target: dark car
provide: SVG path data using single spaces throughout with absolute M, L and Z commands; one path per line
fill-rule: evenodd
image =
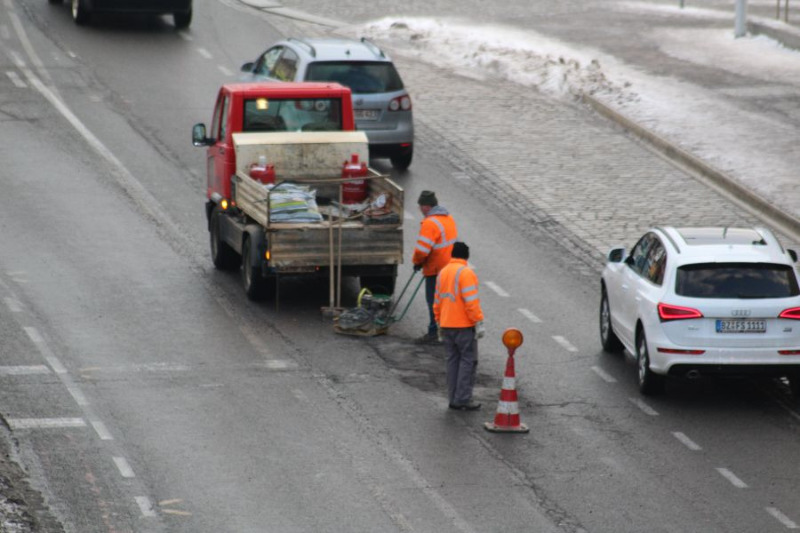
M 72 17 L 76 24 L 81 25 L 88 23 L 94 13 L 115 13 L 148 14 L 156 15 L 171 14 L 174 20 L 174 24 L 177 29 L 187 28 L 191 24 L 192 14 L 192 0 L 70 0 Z M 48 0 L 55 5 L 63 0 Z

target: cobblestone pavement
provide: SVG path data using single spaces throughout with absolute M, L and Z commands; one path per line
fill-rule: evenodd
M 657 224 L 708 225 L 764 224 L 764 220 L 732 199 L 731 193 L 721 193 L 658 154 L 629 133 L 577 101 L 564 101 L 498 77 L 483 77 L 474 72 L 444 70 L 418 60 L 419 50 L 412 53 L 387 41 L 379 41 L 391 53 L 413 97 L 418 128 L 418 149 L 443 154 L 476 186 L 491 191 L 505 208 L 512 207 L 526 223 L 546 229 L 558 239 L 593 256 L 592 267 L 598 268 L 608 247 L 621 243 L 630 246 L 647 227 Z M 757 114 L 777 124 L 775 131 L 759 128 L 760 138 L 751 140 L 770 147 L 755 169 L 769 169 L 768 176 L 751 180 L 756 189 L 773 174 L 795 181 L 800 162 L 800 151 L 793 149 L 798 137 L 785 132 L 800 132 L 800 91 L 783 81 L 770 83 L 745 71 L 737 74 L 668 57 L 648 35 L 676 24 L 669 14 L 659 13 L 645 20 L 624 10 L 625 2 L 552 0 L 514 1 L 495 4 L 468 0 L 458 3 L 458 15 L 475 20 L 498 22 L 525 28 L 575 44 L 601 50 L 639 68 L 706 88 L 712 96 L 728 103 L 748 136 L 757 123 L 744 123 Z M 393 14 L 411 16 L 453 16 L 453 3 L 445 0 L 427 2 L 411 1 L 396 9 L 395 3 L 346 1 L 320 5 L 310 0 L 284 0 L 283 5 L 318 16 L 357 23 Z M 730 1 L 686 1 L 687 6 L 728 10 L 731 19 L 703 16 L 689 23 L 692 27 L 734 29 Z M 800 189 L 791 181 L 772 192 L 756 191 L 788 213 L 800 207 Z M 295 20 L 283 26 L 287 35 L 322 35 L 343 30 Z M 749 14 L 775 17 L 775 3 L 750 0 Z M 745 162 L 741 168 L 719 168 L 733 181 L 753 170 Z M 686 148 L 715 164 L 714 155 L 690 145 Z M 782 233 L 783 242 L 796 243 L 799 237 Z M 651 1 L 640 4 L 666 5 Z M 608 9 L 613 3 L 622 9 Z

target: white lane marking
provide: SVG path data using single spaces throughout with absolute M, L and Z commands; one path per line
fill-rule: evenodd
M 788 529 L 798 529 L 798 525 L 779 510 L 774 507 L 765 507 L 766 511 Z
M 124 457 L 112 457 L 113 461 L 118 469 L 122 477 L 127 478 L 134 478 L 135 474 L 127 461 Z
M 201 47 L 202 48 L 197 48 L 197 51 L 200 55 L 209 60 L 213 58 L 212 54 L 207 50 L 206 49 Z
M 190 34 L 185 31 L 183 31 L 178 32 L 178 33 L 181 38 L 186 41 L 191 41 L 194 39 L 193 38 Z
M 673 435 L 682 443 L 691 450 L 696 451 L 703 450 L 700 446 L 688 437 L 688 436 L 681 432 L 673 432 Z
M 86 427 L 86 422 L 81 418 L 10 418 L 6 420 L 9 426 L 12 430 L 19 429 L 42 429 L 61 428 Z
M 562 336 L 552 336 L 553 339 L 561 346 L 568 351 L 573 352 L 578 352 L 578 349 L 570 343 L 567 339 Z
M 151 502 L 148 497 L 142 496 L 136 496 L 135 500 L 140 509 L 141 512 L 144 517 L 151 518 L 156 516 L 156 513 Z
M 46 374 L 50 374 L 50 369 L 45 365 L 20 365 L 16 366 L 0 366 L 0 375 L 25 375 Z
M 407 210 L 404 210 L 404 219 L 407 220 L 414 220 L 415 218 L 413 214 Z
M 91 424 L 101 440 L 114 440 L 112 436 L 106 427 L 104 423 L 98 420 L 90 420 Z
M 27 84 L 22 80 L 16 72 L 12 71 L 5 71 L 8 77 L 17 88 L 27 88 Z
M 234 75 L 234 72 L 222 65 L 218 65 L 218 69 L 226 76 L 230 77 Z
M 46 359 L 55 373 L 61 375 L 68 373 L 66 369 L 55 356 L 45 356 Z
M 509 297 L 510 295 L 498 285 L 491 281 L 489 281 L 485 283 L 485 284 L 496 293 L 500 296 L 503 297 Z
M 461 172 L 454 172 L 452 175 L 453 178 L 457 180 L 463 180 L 470 179 L 470 177 L 467 173 Z
M 534 323 L 542 323 L 542 320 L 532 313 L 529 309 L 519 308 L 518 311 L 519 312 L 526 318 L 530 321 Z
M 43 343 L 44 341 L 38 331 L 35 327 L 24 327 L 25 331 L 33 343 L 38 345 Z
M 298 366 L 296 362 L 292 360 L 268 360 L 264 363 L 267 369 L 274 370 L 278 370 L 297 369 Z
M 24 59 L 19 54 L 12 50 L 10 50 L 7 52 L 10 58 L 15 65 L 20 68 L 24 68 L 26 65 Z
M 5 0 L 5 4 L 7 8 L 7 9 L 11 10 L 13 7 L 13 5 L 12 0 Z
M 32 64 L 39 73 L 42 78 L 52 86 L 52 80 L 44 65 L 30 41 L 19 18 L 16 13 L 10 11 L 9 18 L 21 44 Z M 57 89 L 53 87 L 51 90 L 53 93 L 58 94 Z
M 87 399 L 81 390 L 77 385 L 72 382 L 66 382 L 65 386 L 76 402 L 79 406 L 84 407 L 90 404 Z
M 728 469 L 719 467 L 715 469 L 724 477 L 734 486 L 738 488 L 748 488 L 748 485 L 744 482 L 732 472 Z
M 616 379 L 600 368 L 596 366 L 592 366 L 591 369 L 602 379 L 608 383 L 616 383 L 617 381 Z
M 308 398 L 306 394 L 301 390 L 297 389 L 292 389 L 292 395 L 297 399 L 300 401 L 308 403 Z
M 629 400 L 641 410 L 646 414 L 650 416 L 657 416 L 660 414 L 645 403 L 645 402 L 638 398 L 630 397 Z
M 4 300 L 9 310 L 13 313 L 18 313 L 22 311 L 22 307 L 20 303 L 14 298 L 6 297 Z

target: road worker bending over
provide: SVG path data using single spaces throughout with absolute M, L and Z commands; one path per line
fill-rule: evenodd
M 461 410 L 477 410 L 482 405 L 471 400 L 476 377 L 478 358 L 478 340 L 486 334 L 483 324 L 484 316 L 480 305 L 477 276 L 468 265 L 469 249 L 465 243 L 457 242 L 453 245 L 451 261 L 440 272 L 437 279 L 433 309 L 436 321 L 439 327 L 439 337 L 443 341 L 447 354 L 447 381 L 449 397 L 449 408 Z
M 454 220 L 446 208 L 439 206 L 435 193 L 431 191 L 422 191 L 418 200 L 419 207 L 424 216 L 413 254 L 412 261 L 415 271 L 421 270 L 425 279 L 425 291 L 429 314 L 429 324 L 427 333 L 417 340 L 424 343 L 438 343 L 437 327 L 433 311 L 433 306 L 437 275 L 450 261 L 453 244 L 457 238 L 457 228 Z

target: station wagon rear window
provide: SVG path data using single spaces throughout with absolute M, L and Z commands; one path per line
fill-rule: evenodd
M 337 82 L 351 89 L 352 93 L 363 94 L 375 94 L 403 90 L 403 83 L 393 64 L 389 62 L 341 61 L 334 62 L 316 62 L 309 64 L 306 76 L 306 81 L 326 81 Z
M 782 298 L 796 296 L 800 293 L 794 270 L 791 266 L 778 264 L 756 263 L 705 263 L 681 266 L 677 269 L 676 293 L 681 296 L 705 298 L 736 299 Z

